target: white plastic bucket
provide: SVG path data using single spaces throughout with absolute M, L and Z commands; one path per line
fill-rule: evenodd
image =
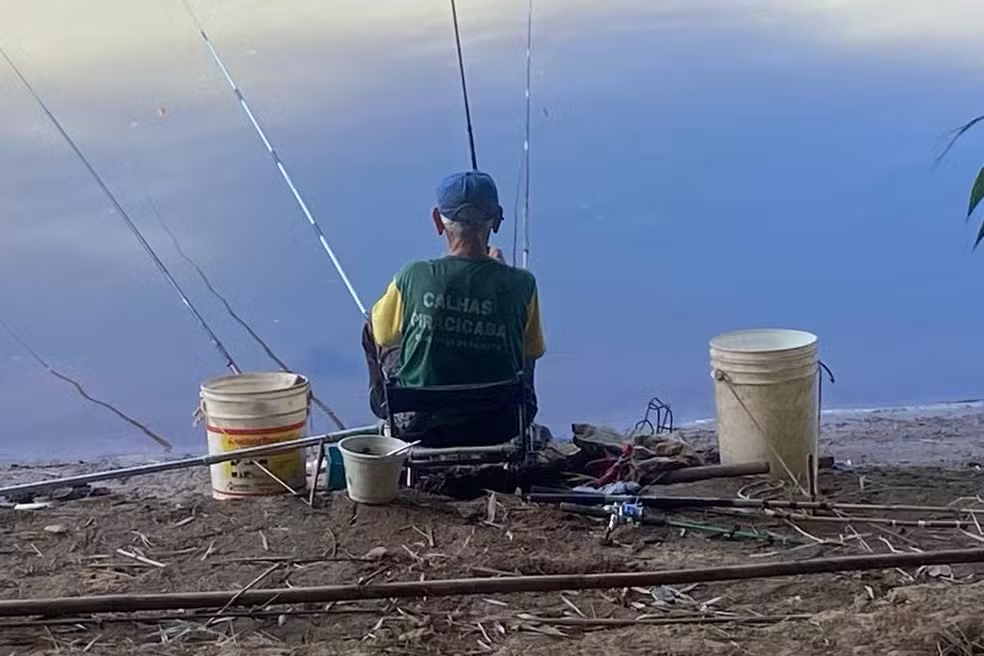
M 710 341 L 710 360 L 716 400 L 718 444 L 722 464 L 769 462 L 771 477 L 793 482 L 803 490 L 813 493 L 816 479 L 818 454 L 818 341 L 816 335 L 798 330 L 757 329 L 727 333 L 716 337 Z
M 375 505 L 390 503 L 398 494 L 403 466 L 409 456 L 408 452 L 386 458 L 385 454 L 408 444 L 399 439 L 377 435 L 360 435 L 343 439 L 337 444 L 343 460 L 347 492 L 350 499 L 358 503 Z
M 246 373 L 216 378 L 202 383 L 200 412 L 206 420 L 209 453 L 213 455 L 244 448 L 274 444 L 303 437 L 308 417 L 311 388 L 307 377 L 290 373 Z M 235 460 L 210 466 L 213 497 L 218 500 L 288 493 L 283 485 L 263 471 L 263 467 L 299 493 L 306 487 L 304 449 L 258 458 L 248 461 Z

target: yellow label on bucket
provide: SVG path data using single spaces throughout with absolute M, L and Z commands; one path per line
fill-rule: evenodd
M 233 460 L 223 463 L 226 484 L 221 492 L 247 494 L 264 494 L 285 491 L 282 485 L 271 478 L 270 474 L 291 487 L 301 487 L 303 483 L 303 459 L 298 457 L 297 452 L 288 452 L 281 454 L 260 456 L 253 458 Z M 237 435 L 221 434 L 220 439 L 222 451 L 232 451 L 247 448 L 274 444 L 299 438 L 304 428 L 286 432 L 282 431 L 258 435 Z

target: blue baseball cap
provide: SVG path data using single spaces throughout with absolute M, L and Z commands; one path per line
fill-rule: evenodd
M 499 203 L 497 188 L 490 175 L 476 171 L 451 174 L 443 179 L 437 189 L 437 202 L 439 212 L 450 221 L 475 225 L 486 224 L 503 216 L 503 210 Z

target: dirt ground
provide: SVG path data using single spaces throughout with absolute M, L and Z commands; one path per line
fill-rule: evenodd
M 119 483 L 105 496 L 65 502 L 40 510 L 0 509 L 0 599 L 106 594 L 241 589 L 260 578 L 257 588 L 542 574 L 659 570 L 895 551 L 982 547 L 984 531 L 873 525 L 857 512 L 848 524 L 719 512 L 689 512 L 667 516 L 670 521 L 758 531 L 758 536 L 713 536 L 696 527 L 662 526 L 620 527 L 611 544 L 603 544 L 601 521 L 496 494 L 469 501 L 455 501 L 406 491 L 396 503 L 382 507 L 358 506 L 337 492 L 313 508 L 289 496 L 242 502 L 219 502 L 206 497 L 207 471 L 200 469 Z M 793 577 L 675 587 L 375 601 L 270 608 L 250 616 L 215 618 L 178 612 L 108 616 L 108 620 L 25 626 L 36 618 L 0 619 L 0 654 L 258 654 L 262 656 L 353 654 L 486 654 L 542 656 L 612 653 L 649 655 L 812 654 L 984 654 L 983 631 L 984 585 L 975 583 L 984 566 L 963 566 Z M 848 467 L 823 473 L 822 496 L 842 502 L 944 505 L 966 496 L 962 506 L 984 506 L 976 500 L 984 475 L 972 462 Z M 778 497 L 785 493 L 755 477 L 666 486 L 657 492 L 675 495 Z M 3 480 L 33 479 L 65 471 L 62 467 L 4 470 Z M 882 513 L 863 516 L 952 520 L 953 515 Z M 916 419 L 898 439 L 922 439 Z

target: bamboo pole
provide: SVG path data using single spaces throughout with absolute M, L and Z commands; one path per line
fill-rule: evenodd
M 536 493 L 525 496 L 528 502 L 553 504 L 568 503 L 587 505 L 604 505 L 625 502 L 639 503 L 643 506 L 664 509 L 731 507 L 735 508 L 846 511 L 876 511 L 966 514 L 984 513 L 984 508 L 963 508 L 947 506 L 926 506 L 895 504 L 861 504 L 809 501 L 757 499 L 644 495 L 642 496 L 593 494 L 589 493 Z
M 531 623 L 558 626 L 607 628 L 645 625 L 654 626 L 681 625 L 742 624 L 775 624 L 793 621 L 804 621 L 814 618 L 809 614 L 769 615 L 747 615 L 743 616 L 731 615 L 715 616 L 709 615 L 682 617 L 669 616 L 661 618 L 646 617 L 634 618 L 549 617 L 522 613 L 516 618 L 503 618 L 499 621 L 519 619 Z
M 104 471 L 22 484 L 0 487 L 0 497 L 31 492 L 39 492 L 56 488 L 76 486 L 97 482 L 127 478 L 135 476 L 159 473 L 199 466 L 208 466 L 234 460 L 277 454 L 337 441 L 349 436 L 364 434 L 378 431 L 378 425 L 369 425 L 267 445 L 247 448 L 211 455 L 206 455 L 170 461 Z
M 259 606 L 373 599 L 437 597 L 638 587 L 780 577 L 786 576 L 949 564 L 984 562 L 984 548 L 915 553 L 877 554 L 787 562 L 762 563 L 699 569 L 641 572 L 503 577 L 401 582 L 381 584 L 322 586 L 318 587 L 175 593 L 138 593 L 42 599 L 16 599 L 0 601 L 0 617 L 41 615 L 47 617 L 77 614 Z
M 834 516 L 823 516 L 794 513 L 765 509 L 761 509 L 760 513 L 745 511 L 733 511 L 728 516 L 752 517 L 769 517 L 797 522 L 829 523 L 836 524 L 849 524 L 864 523 L 876 525 L 885 525 L 893 527 L 930 528 L 947 529 L 970 529 L 975 527 L 973 522 L 965 520 L 923 520 L 899 519 L 884 517 Z
M 251 619 L 307 617 L 314 616 L 381 614 L 382 610 L 378 608 L 330 609 L 318 608 L 314 609 L 226 611 L 221 613 L 194 614 L 184 613 L 133 614 L 129 615 L 79 618 L 73 617 L 41 619 L 0 623 L 0 630 L 18 628 L 31 628 L 61 626 L 94 625 L 98 626 L 127 623 L 136 624 L 158 624 L 168 621 L 196 622 L 219 619 L 247 618 Z M 815 617 L 809 614 L 769 615 L 710 615 L 702 614 L 672 615 L 660 618 L 647 617 L 629 618 L 594 618 L 552 617 L 521 613 L 515 615 L 487 616 L 478 615 L 466 619 L 481 622 L 520 622 L 561 626 L 590 627 L 599 628 L 644 625 L 707 624 L 767 624 L 807 620 Z

